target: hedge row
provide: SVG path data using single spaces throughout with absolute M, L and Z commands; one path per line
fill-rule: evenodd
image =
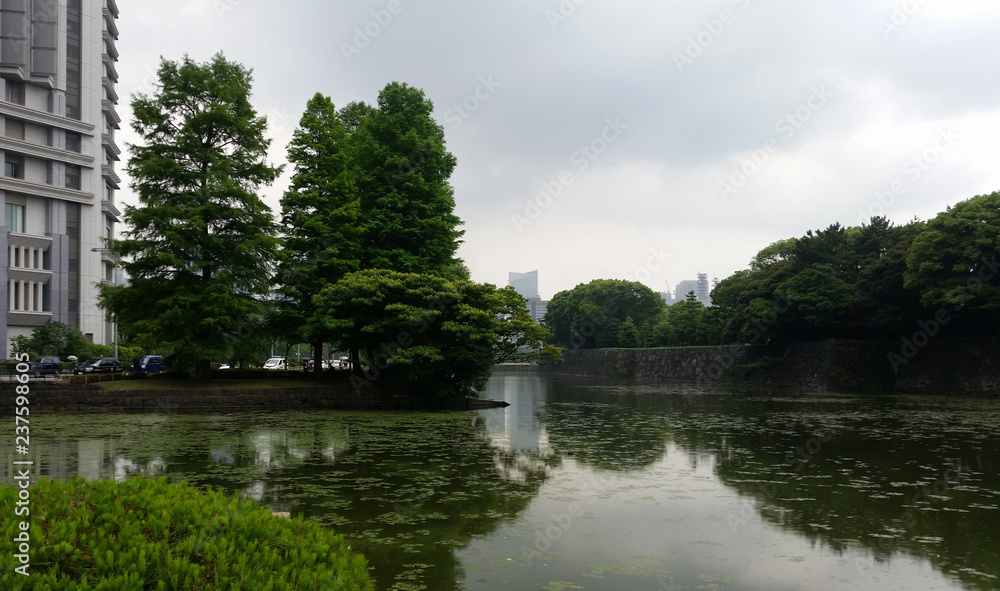
M 30 490 L 30 516 L 15 517 L 17 491 L 11 487 L 0 487 L 0 587 L 6 590 L 57 591 L 237 591 L 372 590 L 364 557 L 350 551 L 341 537 L 315 523 L 277 517 L 251 500 L 225 495 L 220 489 L 200 491 L 184 483 L 168 484 L 164 478 L 149 480 L 139 477 L 123 482 L 74 480 L 67 482 L 44 480 Z M 22 519 L 30 520 L 30 577 L 16 574 L 18 548 L 13 546 Z

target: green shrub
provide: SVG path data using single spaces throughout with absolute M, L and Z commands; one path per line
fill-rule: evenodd
M 164 478 L 154 481 L 138 477 L 124 482 L 75 480 L 68 482 L 42 481 L 31 490 L 30 516 L 31 576 L 16 575 L 13 543 L 21 517 L 15 517 L 16 489 L 0 487 L 0 577 L 6 590 L 97 591 L 210 591 L 372 590 L 364 557 L 350 551 L 341 537 L 315 523 L 276 517 L 253 501 L 225 495 L 220 489 L 200 491 L 186 484 L 168 484 Z

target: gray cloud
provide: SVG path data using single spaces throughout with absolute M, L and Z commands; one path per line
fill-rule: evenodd
M 906 188 L 884 212 L 897 222 L 932 215 L 950 203 L 998 188 L 994 142 L 1000 128 L 995 71 L 995 32 L 1000 24 L 1000 9 L 985 1 L 958 1 L 947 5 L 909 0 L 894 5 L 916 10 L 894 12 L 893 2 L 858 0 L 834 3 L 746 0 L 685 4 L 606 0 L 486 3 L 390 1 L 339 3 L 301 0 L 279 10 L 261 0 L 192 1 L 121 7 L 120 95 L 147 84 L 159 56 L 207 58 L 219 50 L 255 69 L 255 104 L 272 121 L 275 159 L 280 157 L 308 97 L 319 90 L 341 105 L 353 100 L 373 101 L 384 84 L 398 79 L 426 90 L 460 165 L 454 179 L 459 215 L 467 221 L 463 253 L 476 279 L 505 284 L 507 271 L 539 269 L 543 296 L 595 278 L 629 276 L 651 248 L 667 247 L 673 255 L 647 282 L 657 290 L 702 271 L 724 276 L 745 266 L 755 252 L 769 243 L 838 221 L 854 225 L 862 212 L 879 213 L 877 195 L 901 180 Z M 518 227 L 514 220 L 566 171 L 573 179 L 530 224 Z M 952 126 L 959 138 L 914 178 L 906 164 L 930 148 L 941 130 Z M 753 171 L 737 191 L 723 196 L 719 186 L 744 166 Z M 597 143 L 610 119 L 628 125 L 613 142 Z M 268 202 L 276 209 L 283 184 L 265 190 Z M 603 147 L 596 157 L 580 160 L 580 147 Z M 822 87 L 825 103 L 810 99 Z M 764 149 L 767 159 L 747 166 Z M 493 81 L 488 92 L 479 88 L 484 79 Z

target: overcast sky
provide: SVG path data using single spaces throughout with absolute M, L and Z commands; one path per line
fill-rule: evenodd
M 542 298 L 597 278 L 638 279 L 659 292 L 702 271 L 720 279 L 747 266 L 750 257 L 770 243 L 838 222 L 851 226 L 883 212 L 896 222 L 929 218 L 958 201 L 1000 189 L 1000 44 L 1000 5 L 994 0 L 840 0 L 832 3 L 783 0 L 644 1 L 638 0 L 507 0 L 494 2 L 387 0 L 343 1 L 187 0 L 120 2 L 119 83 L 124 142 L 134 142 L 128 103 L 133 91 L 150 91 L 160 57 L 206 60 L 219 51 L 254 70 L 254 103 L 271 125 L 273 161 L 280 162 L 308 98 L 318 91 L 330 96 L 338 107 L 358 99 L 374 104 L 379 90 L 394 80 L 424 89 L 459 164 L 451 182 L 466 234 L 460 251 L 477 281 L 506 285 L 508 272 L 538 270 Z M 289 177 L 261 192 L 276 213 Z M 121 191 L 122 202 L 135 203 L 130 190 Z

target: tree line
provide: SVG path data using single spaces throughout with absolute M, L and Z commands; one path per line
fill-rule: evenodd
M 125 207 L 126 232 L 108 248 L 122 260 L 129 284 L 101 287 L 100 304 L 116 317 L 127 339 L 165 351 L 176 368 L 207 378 L 212 360 L 248 360 L 269 337 L 310 344 L 316 359 L 321 358 L 325 342 L 350 353 L 359 389 L 383 378 L 436 395 L 468 391 L 483 385 L 493 362 L 529 358 L 542 350 L 547 331 L 532 321 L 524 300 L 511 289 L 473 283 L 457 252 L 463 234 L 450 181 L 457 159 L 446 149 L 443 129 L 432 117 L 433 104 L 421 90 L 395 81 L 380 91 L 376 105 L 355 101 L 337 109 L 330 98 L 318 93 L 309 100 L 286 153 L 293 173 L 277 220 L 257 192 L 275 181 L 283 169 L 267 161 L 267 121 L 251 106 L 251 71 L 219 54 L 207 63 L 162 60 L 155 92 L 133 96 L 133 127 L 143 143 L 132 146 L 127 167 L 139 204 Z
M 897 226 L 884 217 L 874 217 L 861 226 L 845 227 L 837 223 L 796 238 L 780 240 L 759 251 L 746 268 L 723 280 L 711 291 L 712 305 L 706 308 L 689 292 L 685 300 L 668 307 L 653 291 L 639 283 L 601 279 L 554 295 L 545 318 L 559 344 L 574 348 L 692 346 L 779 343 L 835 338 L 865 340 L 906 340 L 914 336 L 991 337 L 1000 333 L 1000 191 L 964 200 L 926 222 L 916 220 Z

